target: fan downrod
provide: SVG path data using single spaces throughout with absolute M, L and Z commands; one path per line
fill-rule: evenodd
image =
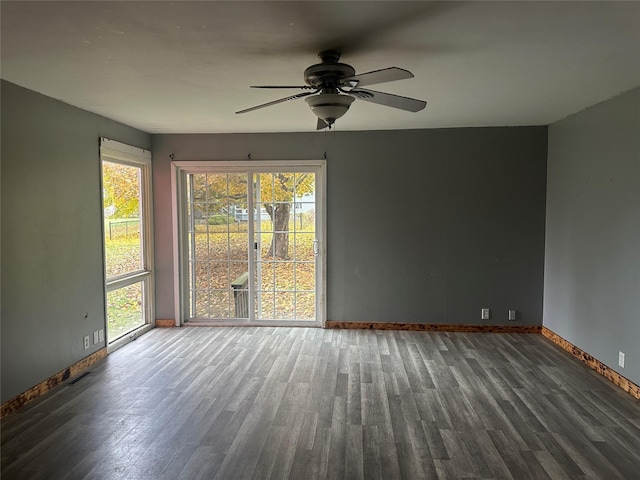
M 327 50 L 319 53 L 318 56 L 324 64 L 325 63 L 331 62 L 333 63 L 337 63 L 340 58 L 341 54 L 339 52 L 332 50 Z

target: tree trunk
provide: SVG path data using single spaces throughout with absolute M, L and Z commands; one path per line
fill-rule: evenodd
M 275 206 L 268 204 L 264 205 L 267 212 L 270 216 L 273 226 L 274 233 L 272 239 L 271 245 L 267 255 L 271 257 L 272 256 L 278 259 L 288 260 L 289 224 L 290 209 L 291 205 L 287 202 L 282 204 L 276 204 Z

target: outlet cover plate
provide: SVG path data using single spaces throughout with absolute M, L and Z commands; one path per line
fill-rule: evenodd
M 625 353 L 621 351 L 619 351 L 619 358 L 618 363 L 620 367 L 624 368 L 625 366 Z
M 84 339 L 84 348 L 85 350 L 89 348 L 90 346 L 90 338 L 89 336 L 85 336 Z
M 490 309 L 488 308 L 482 308 L 481 312 L 481 316 L 482 320 L 489 320 L 490 318 Z

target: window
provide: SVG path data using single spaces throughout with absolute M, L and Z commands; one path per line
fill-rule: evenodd
M 153 288 L 152 263 L 153 259 L 151 217 L 151 152 L 103 138 L 101 143 L 104 231 L 105 285 L 106 293 L 107 341 L 110 346 L 116 346 L 151 327 L 153 316 Z

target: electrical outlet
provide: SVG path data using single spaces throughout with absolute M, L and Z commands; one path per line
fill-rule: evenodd
M 618 363 L 620 367 L 624 368 L 625 366 L 625 353 L 621 351 L 619 351 L 619 358 Z
M 98 332 L 99 336 L 99 341 L 100 343 L 104 342 L 104 329 L 100 329 Z
M 490 309 L 488 308 L 483 308 L 481 311 L 481 316 L 482 320 L 489 320 L 490 318 Z
M 516 319 L 516 310 L 512 309 L 509 309 L 508 312 L 508 320 L 511 321 L 515 321 Z
M 89 348 L 90 348 L 90 338 L 89 336 L 85 336 L 84 339 L 84 348 L 85 350 Z
M 99 331 L 94 331 L 93 334 L 93 341 L 94 345 L 99 343 Z

